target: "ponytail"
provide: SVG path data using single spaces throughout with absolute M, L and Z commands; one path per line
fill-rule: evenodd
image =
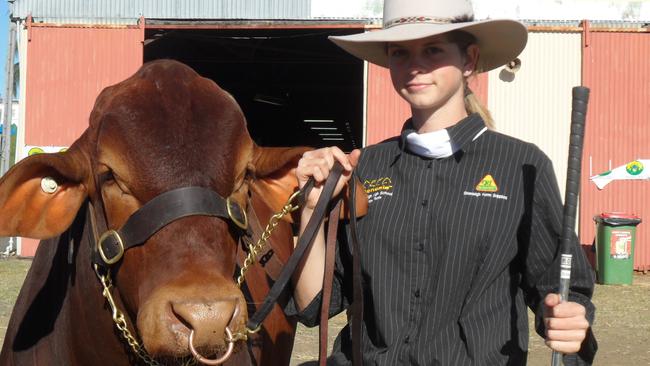
M 481 116 L 487 127 L 493 131 L 495 128 L 495 123 L 488 109 L 480 102 L 476 96 L 468 86 L 468 78 L 473 77 L 477 72 L 475 69 L 474 72 L 464 80 L 464 89 L 465 99 L 464 97 L 465 108 L 468 114 L 477 113 Z M 447 40 L 457 45 L 462 54 L 466 54 L 469 46 L 473 44 L 478 44 L 475 36 L 469 33 L 462 31 L 452 31 L 446 34 Z M 454 21 L 460 22 L 473 20 L 473 18 L 469 19 L 460 18 Z
M 490 112 L 479 100 L 475 94 L 471 90 L 466 84 L 465 86 L 465 96 L 464 100 L 465 104 L 465 108 L 468 114 L 477 113 L 480 115 L 488 129 L 495 130 L 495 124 Z

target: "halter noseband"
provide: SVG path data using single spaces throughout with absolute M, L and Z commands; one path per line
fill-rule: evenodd
M 88 210 L 93 228 L 93 263 L 106 268 L 120 261 L 125 251 L 135 246 L 141 245 L 162 228 L 174 221 L 187 216 L 205 216 L 220 217 L 230 221 L 243 231 L 248 230 L 248 220 L 245 212 L 239 204 L 229 198 L 225 199 L 212 190 L 201 187 L 183 187 L 166 192 L 155 197 L 131 215 L 122 227 L 116 230 L 108 229 L 102 206 L 99 218 L 93 209 Z M 97 239 L 100 227 L 103 232 Z M 95 219 L 100 218 L 100 223 Z

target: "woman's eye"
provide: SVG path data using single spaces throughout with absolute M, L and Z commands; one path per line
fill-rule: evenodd
M 403 49 L 399 49 L 395 48 L 389 51 L 389 55 L 394 58 L 399 58 L 404 57 L 407 55 L 407 51 Z
M 441 49 L 437 47 L 426 47 L 425 49 L 425 53 L 428 55 L 436 55 L 442 52 L 442 49 Z

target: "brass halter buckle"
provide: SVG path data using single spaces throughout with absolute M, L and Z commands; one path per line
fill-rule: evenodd
M 234 203 L 237 206 L 238 210 L 241 214 L 242 220 L 236 217 L 234 210 L 233 212 L 233 200 L 232 202 L 229 196 L 226 200 L 226 206 L 228 214 L 230 218 L 237 226 L 243 230 L 247 230 L 248 226 L 247 216 L 245 210 L 235 202 Z
M 117 231 L 113 230 L 108 230 L 100 237 L 97 243 L 97 248 L 100 255 L 102 259 L 106 264 L 111 265 L 118 262 L 123 256 L 124 252 L 124 244 L 122 239 Z M 103 244 L 109 240 L 110 240 L 117 244 L 118 252 L 113 256 L 109 258 L 106 253 Z

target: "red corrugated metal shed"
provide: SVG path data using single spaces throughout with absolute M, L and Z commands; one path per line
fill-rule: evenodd
M 136 27 L 108 28 L 84 27 L 47 27 L 31 25 L 28 31 L 27 64 L 26 79 L 25 144 L 43 146 L 68 146 L 81 135 L 88 125 L 88 118 L 96 97 L 103 88 L 116 83 L 132 75 L 142 65 L 143 51 L 144 29 Z M 21 256 L 30 256 L 34 254 L 37 242 L 33 240 L 23 239 L 21 245 Z
M 410 109 L 408 105 L 395 91 L 391 82 L 389 70 L 385 68 L 377 66 L 369 63 L 368 68 L 367 97 L 367 110 L 366 145 L 377 143 L 391 137 L 399 134 L 402 126 L 406 119 L 410 117 Z M 488 73 L 482 73 L 473 78 L 470 83 L 470 87 L 479 98 L 484 105 L 487 105 Z
M 638 214 L 645 222 L 637 226 L 635 262 L 635 270 L 650 270 L 650 181 L 614 181 L 600 191 L 588 179 L 590 175 L 596 175 L 639 158 L 650 159 L 650 67 L 647 59 L 650 54 L 650 33 L 594 32 L 589 32 L 587 27 L 584 38 L 583 73 L 583 84 L 591 89 L 591 93 L 586 125 L 586 133 L 583 159 L 580 204 L 580 239 L 582 244 L 591 244 L 594 239 L 594 223 L 591 217 L 602 212 L 620 211 Z

